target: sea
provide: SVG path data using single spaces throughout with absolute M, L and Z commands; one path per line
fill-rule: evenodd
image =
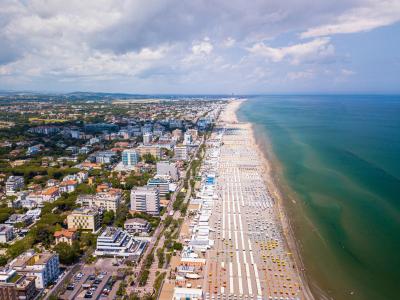
M 323 293 L 324 298 L 345 300 L 400 299 L 400 95 L 274 95 L 249 97 L 241 106 L 238 112 L 239 120 L 254 123 L 257 141 L 273 164 L 273 177 L 284 198 L 284 203 L 305 269 L 306 276 L 315 295 Z

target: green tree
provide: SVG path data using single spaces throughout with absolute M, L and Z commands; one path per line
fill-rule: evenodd
M 66 265 L 70 265 L 74 263 L 78 260 L 79 256 L 79 251 L 77 251 L 77 247 L 71 246 L 67 243 L 63 242 L 61 242 L 54 247 L 54 250 L 59 254 L 59 258 L 61 263 Z
M 5 256 L 1 255 L 0 256 L 0 266 L 5 266 L 7 263 L 7 258 Z
M 103 225 L 112 225 L 113 222 L 115 217 L 114 211 L 106 211 L 103 216 Z

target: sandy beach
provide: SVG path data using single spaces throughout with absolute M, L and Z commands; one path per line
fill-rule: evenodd
M 290 220 L 287 218 L 283 204 L 283 200 L 281 192 L 274 180 L 272 164 L 269 160 L 266 152 L 262 150 L 262 146 L 257 143 L 254 127 L 251 123 L 241 123 L 251 130 L 252 134 L 249 138 L 249 147 L 255 149 L 257 153 L 263 169 L 263 179 L 268 190 L 274 200 L 274 208 L 277 225 L 281 227 L 288 252 L 292 253 L 291 257 L 293 260 L 295 270 L 298 275 L 301 286 L 302 294 L 302 299 L 315 299 L 309 287 L 309 283 L 304 272 L 304 268 L 298 247 L 290 225 Z M 236 100 L 229 103 L 223 114 L 221 114 L 220 121 L 228 123 L 234 123 L 239 122 L 237 114 L 237 111 L 245 100 Z M 320 298 L 324 298 L 322 294 Z

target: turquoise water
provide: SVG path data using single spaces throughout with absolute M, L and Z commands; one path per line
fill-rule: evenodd
M 259 96 L 251 98 L 240 107 L 239 114 L 240 119 L 256 124 L 257 136 L 267 136 L 276 161 L 276 178 L 286 198 L 285 204 L 299 244 L 307 275 L 313 283 L 312 289 L 316 291 L 318 286 L 332 299 L 400 299 L 400 96 Z

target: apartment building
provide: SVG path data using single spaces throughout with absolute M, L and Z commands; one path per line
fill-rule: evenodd
M 174 149 L 174 156 L 175 160 L 179 160 L 184 161 L 188 160 L 188 151 L 186 146 L 184 145 L 182 146 L 176 146 Z
M 148 213 L 154 215 L 158 215 L 160 210 L 160 197 L 158 189 L 154 187 L 148 186 L 144 186 L 142 187 L 137 187 L 131 190 L 131 211 L 135 211 Z
M 10 176 L 7 180 L 5 186 L 6 191 L 6 195 L 9 196 L 15 195 L 17 191 L 24 187 L 24 178 L 21 176 Z
M 0 268 L 0 299 L 9 300 L 31 300 L 35 298 L 36 294 L 35 277 L 25 275 L 17 273 L 17 271 L 13 269 L 8 266 L 4 266 L 6 267 Z
M 45 288 L 52 283 L 58 278 L 59 274 L 59 257 L 57 253 L 47 252 L 37 253 L 33 250 L 28 250 L 16 258 L 10 263 L 10 267 L 18 272 L 27 276 L 35 276 L 35 284 L 37 288 L 41 289 Z
M 14 239 L 14 232 L 13 227 L 8 225 L 2 224 L 0 224 L 0 243 L 6 243 Z
M 135 166 L 139 161 L 139 155 L 137 151 L 133 149 L 127 149 L 122 152 L 122 164 L 125 166 Z
M 98 193 L 94 195 L 79 195 L 77 199 L 77 204 L 79 204 L 83 207 L 87 207 L 91 208 L 92 207 L 101 208 L 105 210 L 112 211 L 116 212 L 122 200 L 122 191 L 119 189 L 109 189 L 109 190 Z
M 100 229 L 102 220 L 102 213 L 99 209 L 85 208 L 77 208 L 68 215 L 67 218 L 68 229 L 74 229 L 91 230 L 92 232 L 96 232 Z
M 146 233 L 150 232 L 151 228 L 151 227 L 150 223 L 143 219 L 137 218 L 132 218 L 134 219 L 129 219 L 125 221 L 124 225 L 124 229 L 129 233 L 131 234 L 140 233 Z
M 157 188 L 159 192 L 159 196 L 161 197 L 165 197 L 169 192 L 169 181 L 159 178 L 152 178 L 148 180 L 147 186 Z
M 153 156 L 157 158 L 160 158 L 161 156 L 161 148 L 157 145 L 139 145 L 136 149 L 140 156 L 143 156 L 147 154 L 151 154 Z

